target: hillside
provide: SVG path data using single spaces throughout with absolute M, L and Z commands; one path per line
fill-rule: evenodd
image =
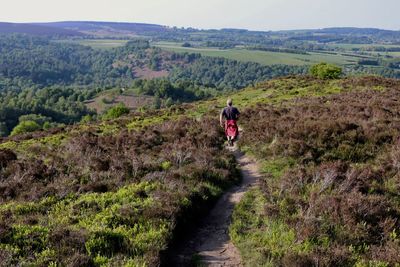
M 398 266 L 400 246 L 398 237 L 400 212 L 399 178 L 398 173 L 399 119 L 399 103 L 400 81 L 372 78 L 348 79 L 328 85 L 324 82 L 314 83 L 306 80 L 278 81 L 264 84 L 266 93 L 276 86 L 290 93 L 304 96 L 294 100 L 285 100 L 277 105 L 268 102 L 244 110 L 240 124 L 245 130 L 239 146 L 260 161 L 264 177 L 260 179 L 260 186 L 248 192 L 234 211 L 230 234 L 235 245 L 240 249 L 245 266 Z M 322 88 L 330 88 L 338 93 L 334 95 L 308 98 L 303 95 L 311 90 L 318 94 Z
M 141 36 L 148 36 L 166 33 L 171 29 L 161 25 L 141 23 L 111 22 L 81 21 L 64 21 L 62 22 L 34 23 L 16 23 L 0 22 L 0 34 L 6 34 L 19 33 L 33 35 L 42 35 L 56 37 L 60 38 L 73 37 L 112 37 L 116 38 L 121 37 L 127 38 Z
M 42 25 L 38 25 L 23 23 L 12 23 L 0 22 L 0 34 L 24 34 L 44 36 L 54 36 L 66 38 L 67 37 L 79 37 L 85 34 L 73 30 Z
M 232 155 L 223 148 L 223 135 L 216 119 L 219 111 L 224 105 L 225 97 L 143 113 L 138 112 L 115 120 L 83 124 L 7 138 L 1 141 L 0 224 L 2 233 L 0 251 L 1 262 L 11 265 L 30 261 L 38 265 L 47 265 L 53 262 L 77 266 L 86 265 L 153 266 L 160 262 L 177 233 L 183 229 L 227 188 L 238 180 L 236 164 Z M 260 186 L 247 193 L 243 201 L 236 207 L 230 232 L 233 241 L 241 253 L 244 264 L 248 266 L 307 266 L 318 264 L 325 266 L 395 266 L 399 261 L 398 223 L 400 219 L 397 166 L 397 141 L 399 134 L 399 81 L 375 77 L 347 78 L 340 80 L 320 80 L 308 77 L 294 76 L 265 82 L 230 95 L 242 112 L 240 124 L 244 131 L 239 145 L 243 151 L 256 157 L 262 165 L 264 174 L 260 181 Z M 60 238 L 66 242 L 57 243 Z
M 36 266 L 56 264 L 76 266 L 157 266 L 164 251 L 182 226 L 186 226 L 219 196 L 224 189 L 238 179 L 233 157 L 222 149 L 223 140 L 217 123 L 205 117 L 200 123 L 181 115 L 179 109 L 151 114 L 138 114 L 115 121 L 109 121 L 93 125 L 82 125 L 63 130 L 59 129 L 57 133 L 34 134 L 35 138 L 21 136 L 0 145 L 0 171 L 2 179 L 0 187 L 0 244 L 0 262 L 6 266 L 29 264 Z M 209 131 L 202 131 L 207 127 Z
M 249 62 L 242 62 L 220 58 L 203 57 L 197 54 L 167 52 L 152 46 L 148 41 L 137 39 L 126 42 L 123 46 L 110 49 L 97 49 L 63 40 L 55 40 L 45 37 L 18 35 L 1 35 L 0 43 L 0 136 L 8 136 L 19 122 L 21 116 L 33 114 L 43 116 L 54 124 L 69 124 L 77 122 L 86 115 L 100 115 L 114 100 L 103 103 L 101 99 L 102 93 L 106 91 L 134 91 L 133 95 L 120 95 L 116 102 L 128 103 L 131 108 L 145 107 L 156 108 L 168 106 L 173 104 L 203 99 L 227 91 L 236 90 L 265 79 L 287 75 L 305 73 L 308 68 L 299 66 L 284 66 L 280 65 L 266 66 Z M 86 105 L 90 100 L 94 105 Z M 136 100 L 145 102 L 136 104 Z

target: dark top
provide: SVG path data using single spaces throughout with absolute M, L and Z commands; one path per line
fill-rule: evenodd
M 225 107 L 222 111 L 222 116 L 227 120 L 237 120 L 240 113 L 236 107 L 228 106 L 229 107 Z

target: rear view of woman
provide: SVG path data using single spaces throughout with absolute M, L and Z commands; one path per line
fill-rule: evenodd
M 220 116 L 220 121 L 221 127 L 225 127 L 225 133 L 227 137 L 229 146 L 233 146 L 233 142 L 235 141 L 238 136 L 239 132 L 237 124 L 237 121 L 239 117 L 240 112 L 239 111 L 236 107 L 233 107 L 233 103 L 231 99 L 227 99 L 227 106 L 221 111 Z M 225 125 L 223 122 L 224 118 L 225 120 Z

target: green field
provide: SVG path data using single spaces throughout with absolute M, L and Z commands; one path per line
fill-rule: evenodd
M 245 62 L 255 62 L 264 65 L 284 64 L 285 65 L 309 65 L 321 62 L 326 62 L 334 64 L 343 65 L 355 64 L 358 60 L 358 57 L 336 54 L 327 54 L 315 52 L 310 52 L 306 55 L 300 54 L 275 52 L 252 50 L 248 50 L 240 48 L 228 49 L 224 49 L 201 47 L 181 47 L 182 43 L 174 42 L 158 42 L 153 44 L 154 46 L 159 47 L 165 50 L 181 53 L 185 52 L 194 53 L 199 53 L 204 56 L 217 57 L 223 57 L 229 59 Z M 109 39 L 84 39 L 82 40 L 62 40 L 57 42 L 71 43 L 89 46 L 95 49 L 109 49 L 124 46 L 129 40 Z M 353 48 L 358 48 L 372 46 L 374 46 L 369 44 L 332 44 L 332 47 L 342 48 L 350 51 Z M 388 53 L 379 53 L 382 55 L 400 56 L 400 52 L 390 52 Z M 390 47 L 390 45 L 381 45 L 386 47 Z M 372 57 L 375 53 L 371 53 Z
M 69 43 L 78 44 L 82 45 L 89 46 L 95 49 L 108 49 L 112 48 L 121 47 L 125 45 L 128 41 L 129 40 L 107 39 L 85 39 L 81 40 L 62 40 L 58 42 Z
M 368 54 L 375 56 L 385 56 L 400 57 L 400 52 L 389 52 L 373 51 L 368 51 Z
M 336 44 L 326 44 L 330 47 L 335 48 L 342 48 L 348 50 L 350 50 L 354 48 L 359 48 L 376 47 L 383 47 L 388 48 L 393 47 L 397 47 L 400 45 L 382 44 L 350 44 L 338 43 Z
M 189 48 L 183 47 L 178 43 L 159 42 L 152 44 L 156 46 L 169 51 L 182 52 L 199 53 L 204 56 L 217 57 L 222 57 L 235 60 L 255 62 L 264 65 L 284 64 L 287 65 L 297 65 L 314 64 L 320 62 L 326 62 L 341 65 L 354 64 L 359 58 L 348 56 L 327 54 L 310 52 L 308 55 L 288 53 L 249 50 L 236 48 L 232 49 L 224 49 L 224 50 L 213 48 Z
M 390 55 L 396 57 L 400 57 L 400 52 L 388 52 L 385 54 Z

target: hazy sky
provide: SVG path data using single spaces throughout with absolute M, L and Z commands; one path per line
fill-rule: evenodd
M 229 27 L 262 30 L 297 29 L 339 26 L 373 27 L 400 30 L 400 0 L 0 0 L 2 3 L 0 9 L 0 21 L 17 22 L 36 22 L 74 20 L 118 21 L 154 23 L 171 26 L 205 28 L 224 28 Z

